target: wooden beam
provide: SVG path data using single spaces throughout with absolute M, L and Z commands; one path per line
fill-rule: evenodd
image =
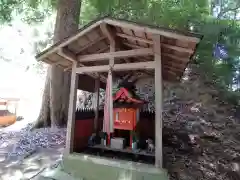
M 98 38 L 93 41 L 92 41 L 80 49 L 79 48 L 79 53 L 84 50 L 88 48 L 93 46 L 95 44 L 105 39 L 105 37 L 100 37 Z
M 132 58 L 134 63 L 135 60 L 136 61 L 144 61 L 142 62 L 152 61 L 152 59 L 147 59 L 142 57 L 141 59 L 137 58 L 139 59 Z M 154 76 L 154 73 L 149 72 L 151 71 L 145 70 L 140 70 L 140 72 L 144 72 L 146 75 Z M 150 74 L 151 74 L 152 75 L 150 75 Z
M 123 42 L 123 44 L 131 48 L 137 48 L 135 49 L 144 48 L 142 46 L 134 44 L 126 43 L 128 42 Z
M 187 63 L 189 60 L 189 58 L 184 58 L 177 56 L 165 53 L 162 53 L 162 56 L 168 57 L 174 59 L 179 61 L 177 62 Z
M 69 61 L 76 62 L 77 60 L 77 56 L 68 50 L 69 49 L 64 48 L 60 48 L 58 52 L 58 54 L 65 58 L 66 59 L 71 60 Z
M 169 66 L 174 68 L 175 69 L 179 71 L 184 71 L 186 67 L 187 63 L 185 62 L 183 62 L 177 59 L 171 60 L 165 58 L 166 56 L 163 56 L 163 52 L 162 55 L 162 57 L 165 57 L 163 58 L 164 60 L 162 62 L 163 65 L 169 65 Z M 150 61 L 153 59 L 147 58 L 142 58 L 138 60 L 145 61 Z
M 50 59 L 49 61 L 49 58 L 46 57 L 46 58 L 41 61 L 44 62 L 50 65 L 53 63 Z
M 154 72 L 146 71 L 141 70 L 141 72 L 142 72 L 147 75 L 150 76 L 154 77 Z
M 162 47 L 174 50 L 179 52 L 190 53 L 188 54 L 192 54 L 195 52 L 191 49 L 184 48 L 182 47 L 176 46 L 165 44 L 161 44 Z
M 171 58 L 177 61 L 181 64 L 186 63 L 189 61 L 189 58 L 184 58 L 169 54 L 165 53 L 161 53 L 162 56 L 165 57 L 163 56 Z M 136 49 L 140 48 L 144 48 L 138 45 L 135 45 L 127 43 L 123 43 L 126 45 L 133 48 L 138 48 Z
M 137 71 L 136 74 L 135 74 L 131 77 L 131 81 L 134 82 L 135 82 L 139 79 L 146 78 L 150 76 L 148 73 L 142 70 L 143 71 Z
M 105 60 L 113 58 L 122 58 L 131 57 L 142 56 L 153 55 L 153 49 L 151 48 L 141 48 L 143 49 L 138 49 L 122 51 L 113 52 L 105 53 L 96 54 L 88 55 L 82 55 L 78 56 L 78 60 L 79 62 L 83 62 L 98 61 Z
M 106 82 L 106 77 L 103 75 L 99 75 L 99 78 L 101 82 Z M 88 75 L 95 79 L 96 77 L 97 79 L 97 75 L 96 74 L 88 73 L 86 74 Z M 72 69 L 72 67 L 68 66 L 70 67 L 65 68 L 64 71 L 68 71 Z M 80 74 L 82 73 L 77 73 Z M 83 66 L 82 65 L 82 67 L 83 67 Z
M 104 22 L 108 24 L 120 27 L 124 29 L 124 28 L 129 29 L 133 29 L 131 30 L 143 32 L 151 34 L 156 34 L 164 36 L 171 38 L 178 39 L 180 40 L 193 42 L 197 43 L 201 40 L 199 38 L 190 36 L 183 35 L 179 33 L 169 32 L 171 31 L 161 30 L 156 28 L 152 28 L 145 26 L 137 25 L 136 23 L 132 23 L 121 20 L 114 20 L 109 18 L 105 18 L 107 19 L 104 19 Z
M 72 69 L 72 65 L 70 66 L 65 68 L 64 71 L 64 72 L 68 71 Z
M 167 73 L 171 74 L 176 77 L 180 76 L 174 71 L 172 71 L 174 70 L 168 67 L 170 66 L 163 66 L 163 68 L 161 68 L 167 72 Z
M 113 44 L 115 44 L 115 35 L 110 28 L 109 25 L 105 24 L 107 23 L 102 23 L 101 25 L 100 23 L 100 28 L 103 33 L 105 37 L 107 37 L 110 43 L 110 45 Z
M 58 66 L 62 67 L 61 61 L 58 61 L 53 63 L 52 62 L 51 66 Z M 71 67 L 69 68 L 72 68 L 72 64 Z
M 174 68 L 174 69 L 169 66 L 168 66 L 164 64 L 162 64 L 162 68 L 163 72 L 168 73 L 175 77 L 179 77 L 180 71 L 179 70 Z M 143 70 L 138 71 L 141 72 L 149 76 L 153 76 L 154 78 L 154 71 L 153 73 L 149 71 Z
M 117 50 L 119 50 L 120 52 L 121 47 L 120 49 L 120 44 L 119 42 L 121 41 L 118 41 L 117 33 L 112 29 L 105 23 L 102 23 L 100 26 L 101 29 L 104 35 L 108 38 L 110 46 L 111 47 L 115 47 L 114 50 L 114 51 L 111 51 L 110 49 L 110 52 L 114 52 Z M 130 62 L 126 59 L 123 60 L 128 63 Z
M 149 44 L 153 45 L 153 41 L 151 40 L 138 37 L 125 34 L 121 33 L 117 33 L 116 35 L 122 38 L 125 38 L 130 40 L 137 41 Z
M 163 98 L 162 96 L 163 92 L 163 87 L 162 72 L 161 53 L 161 48 L 160 35 L 154 35 L 154 57 L 156 66 L 155 67 L 155 166 L 158 168 L 162 168 L 163 163 L 162 156 L 162 124 Z
M 104 20 L 101 20 L 97 22 L 84 29 L 78 33 L 76 35 L 69 38 L 64 41 L 59 45 L 58 45 L 51 47 L 40 53 L 36 56 L 36 59 L 39 61 L 43 59 L 49 55 L 50 54 L 57 51 L 61 48 L 65 46 L 82 36 L 86 34 L 92 30 L 100 25 L 103 21 Z
M 96 54 L 100 53 L 105 52 L 111 48 L 108 46 L 102 49 L 98 49 L 100 50 L 96 51 Z
M 176 66 L 173 64 L 168 62 L 164 62 L 163 64 L 162 62 L 162 66 L 170 69 L 174 71 L 175 72 L 179 73 L 184 72 L 185 68 L 184 68 L 180 66 Z
M 65 153 L 68 154 L 69 154 L 73 152 L 74 134 L 75 120 L 76 102 L 77 93 L 78 77 L 76 73 L 77 63 L 78 62 L 73 62 L 72 67 L 71 79 L 70 92 L 69 102 L 68 113 L 67 130 L 66 140 L 66 144 Z
M 65 48 L 61 48 L 58 52 L 60 55 L 66 59 L 70 60 L 72 62 L 77 62 L 76 60 L 76 56 L 71 52 Z M 106 77 L 101 75 L 100 74 L 100 78 L 102 82 L 106 82 Z M 67 71 L 71 69 L 72 67 L 72 65 L 64 69 L 64 71 Z M 88 75 L 94 78 L 98 77 L 97 76 L 91 73 L 88 74 Z M 78 66 L 83 67 L 84 65 L 82 63 L 78 63 Z
M 178 71 L 174 71 L 171 67 L 163 65 L 162 67 L 163 74 L 163 76 L 165 72 L 165 76 L 169 76 L 169 74 L 176 79 L 179 79 L 180 78 L 180 74 L 182 74 Z M 149 71 L 143 70 L 139 71 L 148 76 L 154 77 L 154 71 L 153 73 Z
M 164 60 L 166 61 L 162 61 L 162 68 L 163 72 L 167 71 L 165 72 L 169 73 L 175 77 L 178 77 L 179 78 L 181 74 L 185 69 L 185 66 L 181 65 L 183 64 L 176 65 L 176 63 L 171 62 L 173 61 L 168 61 Z M 141 71 L 151 76 L 154 76 L 154 72 L 153 74 L 150 72 L 146 70 L 143 70 L 145 71 Z M 142 58 L 138 60 L 143 61 L 145 62 L 148 61 L 152 60 L 150 59 L 146 59 Z
M 99 100 L 100 80 L 98 77 L 96 80 L 95 78 L 95 86 L 94 99 L 93 104 L 94 102 L 94 110 L 95 114 L 94 123 L 94 132 L 97 132 L 98 130 L 99 113 Z
M 194 53 L 195 52 L 191 49 L 181 47 L 177 46 L 175 46 L 167 44 L 162 43 L 161 46 L 169 49 L 175 50 L 181 52 L 189 53 L 190 54 Z M 128 35 L 124 35 L 125 38 L 128 37 L 128 39 L 136 41 L 144 42 L 152 45 L 154 43 L 150 40 L 147 40 L 142 38 L 130 36 Z M 126 45 L 130 47 L 139 48 L 143 48 L 142 46 L 129 44 L 130 43 L 123 43 Z
M 113 71 L 127 71 L 131 70 L 146 69 L 154 69 L 155 67 L 155 63 L 154 61 L 150 61 L 148 62 L 144 62 L 130 63 L 118 64 L 114 64 L 114 66 L 112 68 Z M 89 66 L 81 67 L 77 68 L 77 73 L 81 73 L 98 72 L 108 72 L 109 70 L 109 65 L 104 65 L 100 66 Z

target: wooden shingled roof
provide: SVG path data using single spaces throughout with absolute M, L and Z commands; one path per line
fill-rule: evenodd
M 75 34 L 55 44 L 37 55 L 36 59 L 47 63 L 51 65 L 56 65 L 66 70 L 71 68 L 72 61 L 81 59 L 85 55 L 95 54 L 109 52 L 109 40 L 104 34 L 101 28 L 101 24 L 107 24 L 116 37 L 117 43 L 117 50 L 127 50 L 143 48 L 149 48 L 153 47 L 153 35 L 156 34 L 161 35 L 161 46 L 162 66 L 163 80 L 176 80 L 180 79 L 187 65 L 194 53 L 197 45 L 202 38 L 202 35 L 186 32 L 177 32 L 179 31 L 159 27 L 146 25 L 124 20 L 107 17 L 103 17 L 94 21 L 83 27 Z M 125 59 L 118 59 L 119 63 L 121 63 L 125 61 L 133 63 L 139 62 L 150 61 L 154 59 L 152 55 L 141 57 L 133 57 Z M 106 65 L 108 61 L 93 61 L 89 62 L 81 62 L 80 65 L 83 66 Z M 101 73 L 101 80 L 104 81 L 108 73 Z M 94 73 L 88 73 L 89 76 L 95 77 Z M 146 73 L 153 74 L 150 70 L 146 70 Z M 65 55 L 67 52 L 71 52 L 67 58 Z M 67 50 L 65 54 L 62 50 Z

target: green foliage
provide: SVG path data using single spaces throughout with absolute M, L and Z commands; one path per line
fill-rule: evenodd
M 109 15 L 114 17 L 137 21 L 145 23 L 184 30 L 190 30 L 203 34 L 204 38 L 198 48 L 195 58 L 195 63 L 198 63 L 206 75 L 216 86 L 224 89 L 224 93 L 228 92 L 231 93 L 231 97 L 239 94 L 240 78 L 240 57 L 239 59 L 240 52 L 239 47 L 240 43 L 240 30 L 239 23 L 236 19 L 240 9 L 240 1 L 232 0 L 175 0 L 82 0 L 80 23 L 82 25 L 100 16 Z M 56 4 L 57 0 L 0 0 L 0 21 L 3 22 L 10 21 L 11 19 L 12 12 L 23 14 L 23 19 L 28 23 L 38 23 L 53 13 L 56 8 Z M 229 58 L 223 60 L 215 59 L 213 56 L 213 51 L 214 45 L 218 42 L 224 44 L 229 52 Z M 40 42 L 36 50 L 38 51 L 51 42 L 51 36 L 53 32 L 51 32 L 47 39 L 47 42 Z
M 203 13 L 208 13 L 208 8 L 206 8 L 207 2 L 206 0 L 203 0 L 200 2 L 196 0 L 191 1 L 191 0 L 178 1 L 174 0 L 163 1 L 157 0 L 116 0 L 108 1 L 110 0 L 101 1 L 95 0 L 91 0 L 87 2 L 92 7 L 94 7 L 96 13 L 93 15 L 92 19 L 97 16 L 110 15 L 115 17 L 127 19 L 136 21 L 147 22 L 152 24 L 156 24 L 164 26 L 168 26 L 174 28 L 179 28 L 181 29 L 188 26 L 189 18 L 201 18 Z
M 226 98 L 232 101 L 238 92 L 234 91 L 239 87 L 240 76 L 238 72 L 240 69 L 240 62 L 239 58 L 240 54 L 239 46 L 240 38 L 240 31 L 239 22 L 235 21 L 236 16 L 231 16 L 231 13 L 238 11 L 238 6 L 239 4 L 232 0 L 220 3 L 219 5 L 219 1 L 213 1 L 210 5 L 208 0 L 127 0 L 106 0 L 102 1 L 94 0 L 88 0 L 86 8 L 82 13 L 82 18 L 87 16 L 87 20 L 91 20 L 97 17 L 97 16 L 110 15 L 114 17 L 121 18 L 153 24 L 166 27 L 175 28 L 182 30 L 190 30 L 190 26 L 196 32 L 203 34 L 204 38 L 198 48 L 195 58 L 195 62 L 199 64 L 208 78 L 210 80 L 218 87 L 222 88 L 227 97 Z M 223 60 L 215 59 L 213 56 L 213 51 L 214 45 L 218 42 L 224 44 L 229 52 L 229 58 Z M 218 18 L 214 17 L 213 13 L 218 6 L 220 8 L 220 12 L 218 12 Z M 222 19 L 227 17 L 227 19 Z
M 2 23 L 6 22 L 10 22 L 12 18 L 12 11 L 21 4 L 21 1 L 15 0 L 0 0 L 0 22 Z
M 22 16 L 22 20 L 28 23 L 39 23 L 43 21 L 46 17 L 50 16 L 52 12 L 56 9 L 56 4 L 57 0 L 0 0 L 0 22 L 1 24 L 10 22 L 14 16 Z
M 22 20 L 27 23 L 29 24 L 38 23 L 39 23 L 43 22 L 46 17 L 50 16 L 52 12 L 47 10 L 39 11 L 35 9 L 31 8 L 28 8 L 28 10 L 23 12 L 23 16 Z

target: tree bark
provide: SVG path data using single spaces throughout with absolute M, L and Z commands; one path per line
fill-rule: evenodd
M 46 81 L 43 95 L 42 100 L 42 104 L 40 112 L 35 127 L 52 126 L 61 126 L 66 125 L 67 119 L 68 108 L 70 87 L 70 72 L 65 72 L 61 69 L 56 66 L 50 66 L 47 72 Z M 55 43 L 75 33 L 78 29 L 79 20 L 81 5 L 81 0 L 58 0 L 57 10 L 57 14 L 55 26 L 54 37 L 54 43 Z

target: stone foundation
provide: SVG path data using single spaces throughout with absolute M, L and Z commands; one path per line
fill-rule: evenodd
M 63 158 L 63 168 L 66 173 L 68 173 L 77 178 L 87 180 L 169 180 L 167 172 L 163 169 L 159 169 L 154 167 L 153 165 L 149 165 L 138 163 L 127 161 L 104 158 L 81 154 L 74 154 L 70 155 L 65 155 Z

